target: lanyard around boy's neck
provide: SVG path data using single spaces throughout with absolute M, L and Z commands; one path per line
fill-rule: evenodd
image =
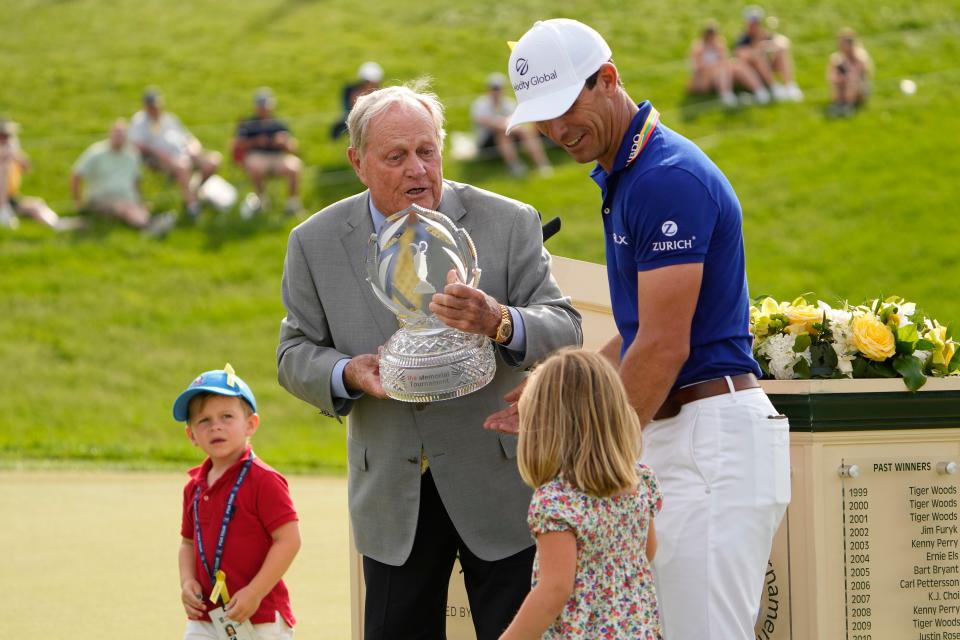
M 208 563 L 199 522 L 198 509 L 200 493 L 200 486 L 196 488 L 193 499 L 193 510 L 196 547 L 203 567 L 214 586 L 210 599 L 214 604 L 221 595 L 225 604 L 229 599 L 224 574 L 220 570 L 220 565 L 225 543 L 227 531 L 235 511 L 235 500 L 240 487 L 245 479 L 255 457 L 253 450 L 244 462 L 229 495 L 217 540 L 212 570 Z

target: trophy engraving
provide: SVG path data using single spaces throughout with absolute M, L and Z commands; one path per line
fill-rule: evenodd
M 463 396 L 481 388 L 491 381 L 497 367 L 490 338 L 449 328 L 429 311 L 430 296 L 445 287 L 448 272 L 453 270 L 461 282 L 476 287 L 481 274 L 475 247 L 469 235 L 441 213 L 413 205 L 386 219 L 379 232 L 371 235 L 368 246 L 367 265 L 368 279 L 377 298 L 397 316 L 401 328 L 385 343 L 380 356 L 381 384 L 392 399 L 408 402 L 432 402 Z

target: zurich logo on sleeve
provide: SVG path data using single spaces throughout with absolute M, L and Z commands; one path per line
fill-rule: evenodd
M 696 237 L 686 239 L 659 241 L 652 242 L 651 250 L 655 252 L 684 250 L 687 249 L 692 249 Z M 667 220 L 661 226 L 661 232 L 666 237 L 671 238 L 677 235 L 679 229 L 677 223 L 671 220 Z

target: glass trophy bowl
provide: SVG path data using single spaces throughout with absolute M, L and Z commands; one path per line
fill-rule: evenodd
M 482 388 L 492 380 L 496 369 L 493 345 L 488 337 L 464 332 L 447 326 L 429 311 L 432 294 L 444 291 L 449 271 L 453 270 L 461 282 L 476 288 L 480 275 L 475 247 L 469 235 L 441 213 L 413 205 L 385 219 L 379 233 L 371 234 L 367 255 L 368 280 L 379 300 L 397 316 L 401 328 L 385 343 L 380 355 L 380 374 L 382 386 L 390 398 L 406 402 L 431 402 L 460 397 Z

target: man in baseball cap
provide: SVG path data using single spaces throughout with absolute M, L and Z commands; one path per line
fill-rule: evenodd
M 361 97 L 379 89 L 384 78 L 384 71 L 380 64 L 374 61 L 367 61 L 360 65 L 357 72 L 357 81 L 350 83 L 343 87 L 342 94 L 343 116 L 331 126 L 330 135 L 332 139 L 336 139 L 348 132 L 346 122 L 350 112 L 357 100 Z
M 238 123 L 232 145 L 234 158 L 243 168 L 255 189 L 245 197 L 240 212 L 242 217 L 248 217 L 268 207 L 266 203 L 267 178 L 280 177 L 287 182 L 288 196 L 284 211 L 288 215 L 294 215 L 302 210 L 299 189 L 303 171 L 303 163 L 297 154 L 298 143 L 286 121 L 277 118 L 274 111 L 277 102 L 273 91 L 268 87 L 260 87 L 254 94 L 254 114 Z
M 509 63 L 510 80 L 515 92 L 518 104 L 509 124 L 510 129 L 524 123 L 547 120 L 560 116 L 571 106 L 583 87 L 586 79 L 611 59 L 611 50 L 600 34 L 585 24 L 570 19 L 553 19 L 536 23 L 513 49 Z
M 601 351 L 617 365 L 633 405 L 645 427 L 643 461 L 659 475 L 664 496 L 663 511 L 655 518 L 660 547 L 653 564 L 666 640 L 706 639 L 745 640 L 751 637 L 772 541 L 790 498 L 788 423 L 778 415 L 756 380 L 761 371 L 752 354 L 740 204 L 729 182 L 719 169 L 695 144 L 660 123 L 658 112 L 648 100 L 638 104 L 626 92 L 606 41 L 592 28 L 575 20 L 553 19 L 535 23 L 512 48 L 508 70 L 519 105 L 508 126 L 531 122 L 580 163 L 597 163 L 590 176 L 600 188 L 608 275 L 613 312 L 619 332 Z M 510 431 L 515 427 L 503 412 L 488 419 L 487 427 Z M 702 410 L 689 405 L 711 397 Z

